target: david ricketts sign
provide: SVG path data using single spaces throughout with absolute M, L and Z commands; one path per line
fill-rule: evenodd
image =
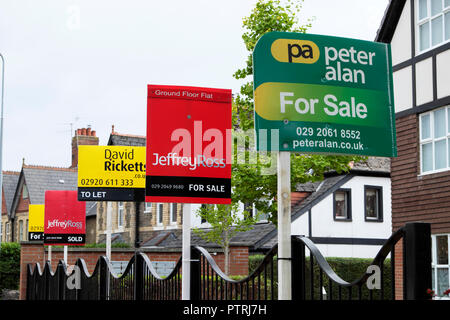
M 78 201 L 144 201 L 145 179 L 145 147 L 129 146 L 79 146 L 78 175 Z
M 148 85 L 146 172 L 146 202 L 164 202 L 230 204 L 231 200 L 231 90 L 192 87 Z

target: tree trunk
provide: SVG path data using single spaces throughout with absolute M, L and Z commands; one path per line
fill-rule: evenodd
M 225 261 L 225 273 L 228 277 L 229 273 L 229 247 L 227 244 L 224 249 Z
M 229 273 L 229 242 L 228 235 L 229 237 L 228 230 L 227 228 L 224 232 L 224 247 L 225 273 L 228 277 Z

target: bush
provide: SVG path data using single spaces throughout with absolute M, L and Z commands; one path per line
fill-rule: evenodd
M 0 290 L 5 289 L 11 289 L 15 290 L 19 288 L 20 270 L 20 244 L 16 243 L 1 243 L 0 260 Z
M 341 258 L 331 257 L 326 259 L 329 265 L 340 278 L 350 283 L 360 279 L 366 272 L 368 266 L 372 263 L 373 259 L 355 258 Z M 382 286 L 384 290 L 384 299 L 391 299 L 391 268 L 390 259 L 385 259 L 382 273 L 384 274 Z M 370 299 L 370 291 L 372 291 L 372 298 L 375 300 L 381 300 L 381 290 L 369 290 L 365 283 L 361 286 L 361 299 L 366 300 Z M 309 257 L 307 257 L 305 274 L 306 280 L 306 299 L 311 299 L 311 270 L 311 265 Z M 314 287 L 315 300 L 319 298 L 319 293 L 320 273 L 318 265 L 314 259 L 313 271 Z M 332 285 L 332 296 L 334 300 L 339 299 L 339 286 L 333 282 Z M 329 296 L 329 279 L 324 274 L 323 279 L 322 287 L 326 292 Z M 359 295 L 358 286 L 353 286 L 351 292 L 351 298 L 357 300 Z M 349 297 L 349 289 L 341 287 L 341 294 L 342 300 L 347 300 Z

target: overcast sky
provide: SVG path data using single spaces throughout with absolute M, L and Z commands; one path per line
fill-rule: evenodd
M 6 59 L 5 74 L 3 150 L 3 170 L 20 171 L 23 157 L 26 164 L 68 167 L 71 163 L 71 137 L 75 129 L 91 126 L 100 138 L 100 145 L 106 145 L 113 123 L 118 133 L 146 135 L 146 84 L 178 85 L 228 88 L 237 93 L 241 84 L 231 75 L 243 65 L 248 54 L 242 40 L 242 18 L 248 16 L 257 0 L 167 0 L 163 1 L 143 0 L 0 0 L 0 52 Z M 374 40 L 389 0 L 305 0 L 300 16 L 303 22 L 315 16 L 310 33 Z

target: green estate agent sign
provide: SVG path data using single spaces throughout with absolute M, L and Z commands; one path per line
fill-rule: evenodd
M 270 32 L 259 39 L 253 54 L 254 76 L 255 124 L 257 138 L 257 150 L 266 151 L 287 151 L 307 153 L 328 153 L 366 155 L 396 157 L 396 145 L 390 45 L 386 44 L 345 38 L 296 33 Z

